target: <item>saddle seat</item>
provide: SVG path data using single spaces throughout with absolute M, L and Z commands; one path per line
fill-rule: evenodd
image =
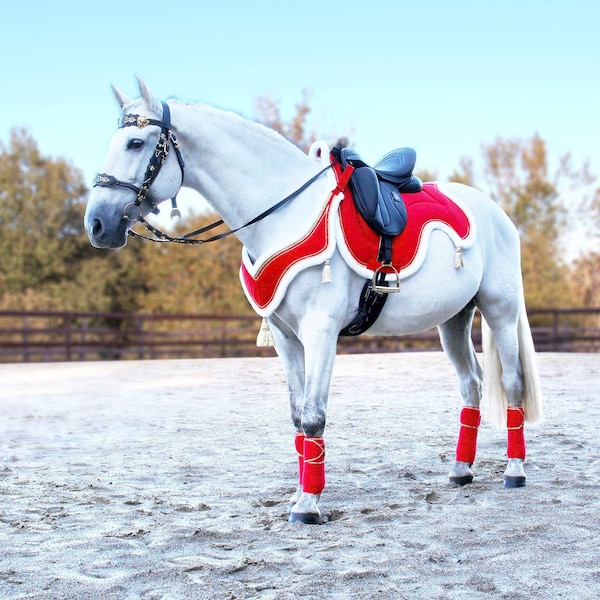
M 337 148 L 332 149 L 332 154 L 341 164 L 344 169 L 348 164 L 355 168 L 350 180 L 350 184 L 357 209 L 370 227 L 378 234 L 387 237 L 400 235 L 406 226 L 407 218 L 407 210 L 401 194 L 421 192 L 423 185 L 421 180 L 412 173 L 416 162 L 416 151 L 411 148 L 399 148 L 388 153 L 377 162 L 374 167 L 367 165 L 360 157 L 357 152 L 349 148 Z

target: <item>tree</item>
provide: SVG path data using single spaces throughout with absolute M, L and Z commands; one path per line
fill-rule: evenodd
M 0 269 L 4 293 L 17 297 L 32 289 L 43 290 L 47 300 L 55 302 L 62 300 L 63 283 L 76 277 L 72 269 L 74 261 L 85 252 L 80 226 L 75 225 L 81 222 L 81 210 L 86 191 L 83 185 L 81 174 L 62 159 L 51 160 L 41 156 L 35 142 L 24 129 L 11 131 L 10 146 L 0 145 L 0 251 L 2 258 Z
M 254 314 L 244 295 L 240 285 L 238 275 L 241 258 L 241 242 L 233 235 L 212 243 L 193 245 L 143 242 L 143 278 L 147 285 L 143 301 L 145 310 L 156 313 L 160 312 L 242 314 Z M 196 230 L 217 220 L 218 216 L 214 214 L 193 215 L 183 223 L 176 226 L 173 235 L 182 235 L 190 230 Z
M 310 103 L 310 92 L 304 88 L 301 99 L 295 106 L 295 114 L 287 121 L 282 118 L 280 101 L 268 96 L 259 96 L 255 103 L 255 109 L 257 121 L 277 131 L 303 151 L 307 153 L 311 146 L 319 137 L 314 130 L 308 131 L 308 116 L 311 112 Z M 346 137 L 353 132 L 348 132 L 344 135 L 325 135 L 321 137 L 332 147 L 340 140 Z
M 588 253 L 576 260 L 573 267 L 572 280 L 574 291 L 584 307 L 600 307 L 600 251 Z
M 600 188 L 594 188 L 590 186 L 586 193 L 582 196 L 573 214 L 573 218 L 578 225 L 576 233 L 577 237 L 585 241 L 587 248 L 574 262 L 572 269 L 572 287 L 577 297 L 585 307 L 600 307 Z
M 556 307 L 572 305 L 576 300 L 569 282 L 570 269 L 562 253 L 561 238 L 568 225 L 566 221 L 565 192 L 590 183 L 593 179 L 586 164 L 579 168 L 573 166 L 570 153 L 560 157 L 557 169 L 551 174 L 546 144 L 537 133 L 528 139 L 510 138 L 497 138 L 494 142 L 482 145 L 483 169 L 484 188 L 505 211 L 515 224 L 520 234 L 522 247 L 522 265 L 527 303 L 532 307 Z M 477 185 L 473 160 L 463 158 L 459 167 L 451 176 L 452 180 Z
M 139 253 L 134 250 L 127 253 L 112 252 L 102 255 L 91 246 L 82 226 L 87 191 L 81 172 L 62 158 L 53 159 L 42 156 L 36 143 L 25 129 L 15 129 L 11 131 L 9 145 L 0 144 L 0 289 L 0 308 L 7 309 L 47 310 L 97 310 L 101 311 L 138 310 L 143 283 L 139 279 Z

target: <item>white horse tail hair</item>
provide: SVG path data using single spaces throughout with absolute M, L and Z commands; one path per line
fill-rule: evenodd
M 518 320 L 518 333 L 519 355 L 523 377 L 523 405 L 526 423 L 534 425 L 543 421 L 543 404 L 538 372 L 535 349 L 526 310 L 524 298 L 522 296 Z M 506 427 L 506 415 L 508 402 L 501 381 L 502 369 L 498 350 L 490 327 L 482 316 L 483 386 L 483 400 L 484 410 L 490 423 L 499 427 Z

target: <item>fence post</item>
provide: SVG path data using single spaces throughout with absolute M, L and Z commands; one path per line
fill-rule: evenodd
M 225 357 L 228 355 L 226 354 L 227 348 L 226 346 L 227 342 L 227 331 L 226 318 L 222 318 L 221 321 L 221 357 Z
M 144 316 L 138 314 L 135 320 L 136 328 L 135 332 L 138 350 L 138 359 L 143 360 L 144 356 L 144 342 L 143 338 Z M 150 351 L 150 358 L 154 358 L 152 348 Z
M 23 345 L 22 349 L 23 355 L 22 353 L 23 362 L 29 362 L 29 343 L 28 345 L 29 339 L 29 324 L 27 316 L 23 314 L 22 321 L 22 343 Z
M 64 330 L 65 342 L 66 360 L 70 362 L 72 359 L 71 349 L 72 350 L 71 330 L 70 323 L 71 325 L 71 320 L 69 315 L 65 315 L 63 319 L 63 328 Z
M 559 341 L 558 337 L 559 323 L 559 316 L 558 311 L 552 309 L 553 323 L 552 348 L 554 352 L 558 351 Z

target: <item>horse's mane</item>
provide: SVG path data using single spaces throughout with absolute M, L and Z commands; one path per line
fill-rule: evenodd
M 196 103 L 173 100 L 173 101 L 186 106 L 193 110 L 201 112 L 213 119 L 231 123 L 237 127 L 242 127 L 256 135 L 261 135 L 267 142 L 278 144 L 283 148 L 287 148 L 292 153 L 305 155 L 300 149 L 278 132 L 265 124 L 248 119 L 233 111 L 222 109 L 203 103 Z

